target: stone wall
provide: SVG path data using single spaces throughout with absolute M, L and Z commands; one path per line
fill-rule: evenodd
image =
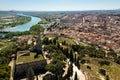
M 38 61 L 32 62 L 31 63 L 17 64 L 15 67 L 15 76 L 21 76 L 25 75 L 28 68 L 28 67 L 32 67 L 32 68 L 34 71 L 44 69 L 44 67 L 45 67 L 47 63 L 46 60 L 42 60 Z

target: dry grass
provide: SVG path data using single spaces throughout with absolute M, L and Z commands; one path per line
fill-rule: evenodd
M 87 57 L 83 59 L 91 61 L 89 62 L 91 63 L 81 64 L 81 68 L 86 74 L 88 78 L 88 80 L 103 80 L 101 79 L 106 77 L 104 76 L 103 76 L 99 73 L 99 69 L 101 68 L 107 71 L 105 72 L 107 73 L 106 76 L 107 74 L 110 78 L 110 80 L 120 80 L 120 65 L 119 65 L 115 63 L 110 61 L 110 65 L 106 65 L 102 66 L 99 65 L 98 61 L 101 61 L 105 59 L 93 58 Z M 91 70 L 86 68 L 88 67 L 86 66 L 90 66 L 91 68 Z
M 107 71 L 107 75 L 108 74 L 110 78 L 110 80 L 120 80 L 120 65 L 119 65 L 115 63 L 111 62 L 111 65 L 110 66 L 106 66 L 106 65 L 102 67 Z
M 71 45 L 76 44 L 73 39 L 63 37 L 59 37 L 58 40 L 60 43 L 64 42 L 65 40 L 66 44 Z
M 39 54 L 38 58 L 34 58 L 34 56 L 37 54 L 35 53 L 30 52 L 30 55 L 22 55 L 18 57 L 17 61 L 18 65 L 20 63 L 27 63 L 36 61 L 43 60 L 44 60 L 44 56 L 43 58 L 42 54 Z

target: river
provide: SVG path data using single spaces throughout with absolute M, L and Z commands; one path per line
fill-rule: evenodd
M 12 32 L 21 31 L 19 32 L 27 31 L 31 28 L 30 27 L 36 24 L 39 24 L 37 23 L 41 21 L 41 19 L 37 17 L 30 16 L 31 17 L 31 21 L 27 22 L 28 23 L 23 24 L 10 28 L 3 29 L 3 31 L 8 31 Z M 17 14 L 23 16 L 28 16 L 28 15 L 21 14 Z

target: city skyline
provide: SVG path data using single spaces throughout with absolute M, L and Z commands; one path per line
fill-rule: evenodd
M 100 1 L 94 0 L 75 0 L 77 1 L 69 0 L 18 0 L 20 1 L 16 0 L 2 0 L 0 3 L 0 10 L 11 10 L 26 11 L 71 11 L 86 10 L 105 10 L 118 9 L 120 8 L 120 4 L 119 6 L 120 1 L 116 0 L 117 1 L 111 0 L 112 1 L 108 0 L 98 0 Z

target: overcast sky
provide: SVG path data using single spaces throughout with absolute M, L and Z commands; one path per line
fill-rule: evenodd
M 28 11 L 68 11 L 83 10 L 104 10 L 108 9 L 106 10 L 111 9 L 120 9 L 120 0 L 0 0 L 0 10 L 13 10 Z

